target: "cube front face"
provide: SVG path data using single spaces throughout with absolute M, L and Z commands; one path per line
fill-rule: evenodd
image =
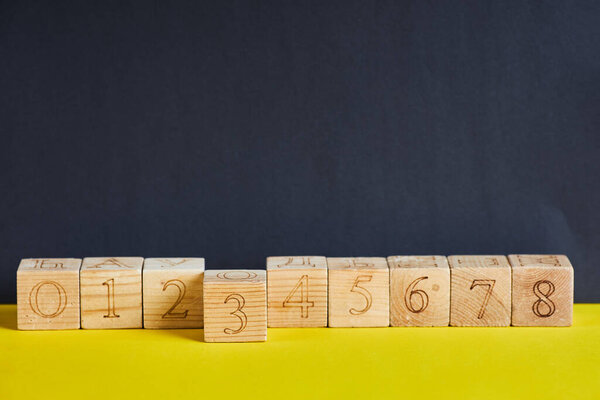
M 390 270 L 390 326 L 448 326 L 449 322 L 450 302 L 450 273 L 446 257 L 440 256 L 392 256 L 387 259 Z
M 156 329 L 175 328 L 203 328 L 203 284 L 205 264 L 203 258 L 150 258 L 144 260 L 143 279 L 143 298 L 144 328 Z
M 268 312 L 268 327 L 327 327 L 327 266 L 326 257 L 306 256 L 304 257 L 271 257 L 267 258 Z
M 18 330 L 39 330 L 80 329 L 79 276 L 79 270 L 81 263 L 81 259 L 23 259 L 20 264 L 17 272 Z
M 142 272 L 143 258 L 137 257 L 121 257 L 119 258 L 86 258 L 83 262 L 80 274 L 81 327 L 85 329 L 110 329 L 143 328 L 142 303 Z
M 204 341 L 209 342 L 242 342 L 265 341 L 267 334 L 266 274 L 265 270 L 210 270 L 205 272 L 204 287 Z
M 572 326 L 573 294 L 573 268 L 567 257 L 562 255 L 509 255 L 513 276 L 512 283 L 513 287 L 512 296 L 512 326 Z
M 451 276 L 451 303 L 450 326 L 510 326 L 511 314 L 511 268 L 505 256 L 448 256 Z
M 389 326 L 389 271 L 386 258 L 327 258 L 329 270 L 329 327 L 382 327 Z

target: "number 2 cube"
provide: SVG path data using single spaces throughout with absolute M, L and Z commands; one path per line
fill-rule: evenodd
M 268 309 L 268 327 L 327 327 L 327 262 L 325 257 L 313 256 L 293 257 L 267 257 Z
M 387 262 L 385 258 L 366 258 L 327 258 L 329 273 L 329 327 L 384 327 L 389 326 L 389 271 Z
M 82 264 L 80 277 L 81 326 L 85 329 L 107 329 L 142 328 L 143 324 L 142 317 L 142 275 L 143 257 L 111 257 L 109 258 L 85 258 Z
M 512 326 L 570 326 L 572 322 L 573 300 L 573 268 L 568 258 L 563 255 L 509 255 L 509 260 L 512 266 L 513 277 L 512 282 Z
M 487 256 L 448 256 L 451 278 L 451 301 L 450 326 L 510 326 L 511 308 L 511 270 L 509 262 L 505 256 L 491 255 Z
M 265 270 L 207 270 L 204 277 L 204 341 L 209 342 L 241 342 L 266 341 L 267 333 L 266 275 Z

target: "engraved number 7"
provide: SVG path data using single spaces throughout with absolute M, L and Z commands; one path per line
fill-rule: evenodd
M 371 308 L 372 302 L 372 296 L 370 292 L 366 288 L 359 286 L 360 283 L 365 282 L 370 282 L 372 279 L 372 275 L 359 275 L 355 280 L 353 285 L 350 291 L 358 293 L 364 297 L 366 301 L 366 305 L 363 309 L 359 310 L 352 308 L 348 312 L 353 315 L 358 315 L 362 314 L 366 312 Z
M 475 279 L 472 283 L 470 290 L 477 286 L 488 286 L 485 297 L 480 310 L 477 317 L 478 319 L 482 319 L 484 315 L 486 307 L 490 298 L 495 284 L 495 280 Z

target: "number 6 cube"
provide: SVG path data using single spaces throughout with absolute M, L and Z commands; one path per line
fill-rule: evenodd
M 267 333 L 266 277 L 266 272 L 262 270 L 207 270 L 204 277 L 204 341 L 209 342 L 241 342 L 266 341 Z
M 511 269 L 506 256 L 448 256 L 451 278 L 451 301 L 450 326 L 510 326 L 511 308 Z
M 267 257 L 268 310 L 268 327 L 327 327 L 327 262 L 325 257 L 311 256 L 301 257 Z
M 389 326 L 389 271 L 387 262 L 385 258 L 327 258 L 329 273 L 329 327 L 384 327 Z

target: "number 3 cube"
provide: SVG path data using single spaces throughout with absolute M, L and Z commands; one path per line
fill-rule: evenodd
M 242 342 L 265 341 L 267 336 L 266 274 L 265 270 L 210 270 L 205 272 L 204 281 L 204 341 L 209 342 Z
M 450 326 L 510 326 L 511 310 L 511 269 L 506 256 L 448 256 L 451 276 L 451 303 Z
M 329 327 L 384 327 L 389 326 L 389 271 L 387 262 L 385 258 L 327 258 L 329 273 Z

